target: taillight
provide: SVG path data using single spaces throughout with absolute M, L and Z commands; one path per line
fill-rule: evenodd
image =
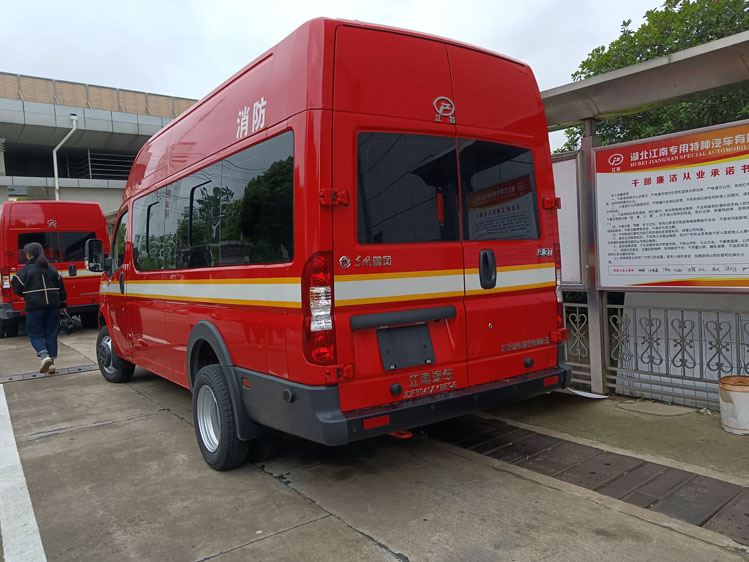
M 564 323 L 563 296 L 562 289 L 562 281 L 561 258 L 560 244 L 555 242 L 553 249 L 555 264 L 556 288 L 555 288 L 557 304 L 557 324 L 558 328 L 564 328 Z
M 321 365 L 328 365 L 336 363 L 335 344 L 335 330 L 332 312 L 333 304 L 333 263 L 332 252 L 316 252 L 308 259 L 304 267 L 302 281 L 302 295 L 304 346 L 305 356 L 310 362 Z
M 7 266 L 0 269 L 0 279 L 2 295 L 3 298 L 8 300 L 12 297 L 11 286 L 11 282 L 9 269 Z

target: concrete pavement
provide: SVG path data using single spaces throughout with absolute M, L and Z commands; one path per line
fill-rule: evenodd
M 420 436 L 404 441 L 383 437 L 334 449 L 291 438 L 276 459 L 223 474 L 212 471 L 202 460 L 194 437 L 190 392 L 140 369 L 128 385 L 109 385 L 96 371 L 3 384 L 29 492 L 48 560 L 263 560 L 536 561 L 749 561 L 733 542 L 722 536 L 505 463 Z M 536 427 L 538 431 L 561 432 L 573 439 L 681 463 L 683 458 L 736 481 L 749 478 L 749 471 L 740 452 L 737 461 L 722 463 L 718 455 L 741 448 L 744 441 L 724 441 L 717 417 L 691 413 L 658 417 L 617 407 L 616 399 L 588 405 L 555 394 L 504 410 L 486 412 Z M 0 339 L 0 358 L 10 350 L 14 361 L 0 361 L 4 368 L 20 371 L 37 362 L 24 338 Z M 94 362 L 93 331 L 61 337 L 65 357 Z M 669 434 L 691 446 L 719 444 L 712 452 L 690 454 L 668 440 Z M 689 428 L 686 434 L 676 430 L 681 416 Z

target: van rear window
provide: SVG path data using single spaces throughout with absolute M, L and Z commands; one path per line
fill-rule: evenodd
M 388 133 L 361 133 L 358 137 L 357 203 L 358 221 L 358 239 L 360 243 L 413 243 L 459 240 L 459 218 L 456 145 L 455 138 L 419 135 Z
M 60 257 L 59 240 L 56 230 L 51 232 L 39 232 L 19 233 L 18 238 L 18 263 L 22 265 L 28 262 L 23 248 L 28 244 L 36 242 L 42 245 L 43 251 L 45 256 L 49 262 L 58 262 Z
M 539 238 L 538 203 L 532 155 L 531 151 L 523 148 L 478 140 L 459 139 L 460 172 L 463 207 L 464 240 L 507 240 Z
M 363 244 L 412 243 L 460 240 L 461 220 L 464 240 L 506 240 L 539 238 L 538 204 L 532 153 L 525 148 L 484 141 L 433 136 L 391 133 L 360 133 L 358 137 L 357 172 L 357 201 L 358 241 Z
M 45 257 L 51 262 L 85 261 L 85 244 L 87 240 L 96 238 L 96 232 L 62 231 L 52 231 L 48 232 L 34 232 L 18 234 L 18 263 L 22 265 L 27 262 L 24 250 L 25 245 L 34 242 L 40 243 L 44 250 Z

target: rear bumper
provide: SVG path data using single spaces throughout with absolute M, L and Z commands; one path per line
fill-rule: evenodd
M 0 303 L 0 320 L 12 320 L 21 318 L 25 316 L 25 313 L 13 310 L 12 303 Z
M 378 407 L 343 413 L 340 409 L 337 386 L 317 387 L 298 384 L 238 368 L 234 371 L 239 377 L 249 379 L 245 384 L 240 383 L 243 404 L 251 419 L 261 424 L 323 444 L 340 445 L 402 429 L 413 428 L 466 414 L 479 409 L 516 402 L 567 386 L 571 378 L 571 370 L 560 361 L 560 366 L 446 393 Z M 379 418 L 373 423 L 381 425 L 364 430 L 365 420 Z

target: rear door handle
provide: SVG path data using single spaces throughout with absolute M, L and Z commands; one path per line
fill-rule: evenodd
M 121 272 L 119 278 L 120 293 L 124 295 L 125 282 L 124 281 L 124 272 Z
M 479 271 L 481 288 L 485 289 L 490 289 L 496 287 L 496 259 L 494 251 L 491 249 L 483 249 L 480 253 L 479 264 L 480 266 Z

